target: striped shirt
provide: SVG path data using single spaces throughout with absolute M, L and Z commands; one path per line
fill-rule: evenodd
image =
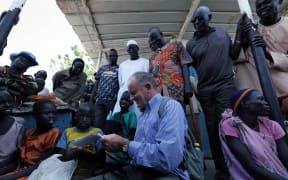
M 150 100 L 146 106 L 145 110 L 138 120 L 137 124 L 137 128 L 134 140 L 129 143 L 129 147 L 128 152 L 130 157 L 132 157 L 132 164 L 139 166 L 149 167 L 164 173 L 172 173 L 184 179 L 189 179 L 188 173 L 183 171 L 180 167 L 184 154 L 185 139 L 185 135 L 187 130 L 187 123 L 185 115 L 182 106 L 176 101 L 172 99 L 168 101 L 160 118 L 158 112 L 161 101 L 163 97 L 159 93 Z

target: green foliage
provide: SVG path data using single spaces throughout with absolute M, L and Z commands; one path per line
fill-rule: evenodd
M 73 60 L 76 58 L 80 58 L 84 60 L 85 64 L 84 72 L 87 74 L 89 80 L 90 79 L 94 79 L 94 74 L 96 71 L 96 65 L 87 55 L 87 54 L 79 49 L 78 45 L 73 45 L 75 46 L 71 46 L 71 49 L 74 57 L 70 57 L 69 54 L 59 55 L 56 58 L 52 59 L 51 59 L 49 67 L 50 68 L 50 72 L 54 73 L 53 74 L 60 70 L 62 70 L 70 68 L 72 65 Z

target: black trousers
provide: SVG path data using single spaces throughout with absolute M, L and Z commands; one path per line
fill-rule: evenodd
M 107 117 L 110 111 L 113 111 L 116 101 L 108 101 L 98 100 L 95 104 L 95 116 L 93 121 L 93 125 L 94 127 L 103 128 L 105 124 Z
M 230 95 L 235 89 L 231 87 L 231 88 L 224 89 L 220 91 L 204 94 L 198 95 L 198 100 L 199 100 L 204 112 L 208 134 L 210 146 L 216 170 L 224 171 L 228 172 L 225 162 L 221 146 L 219 135 L 219 124 L 222 118 L 221 115 L 224 111 L 226 109 L 230 107 Z

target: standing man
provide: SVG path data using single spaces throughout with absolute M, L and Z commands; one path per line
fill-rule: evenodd
M 28 97 L 26 96 L 34 95 L 37 91 L 38 89 L 37 84 L 34 80 L 32 76 L 28 75 L 24 75 L 28 68 L 39 65 L 37 64 L 36 57 L 31 53 L 26 51 L 22 51 L 19 53 L 12 53 L 10 56 L 11 62 L 11 66 L 6 66 L 0 67 L 0 87 L 1 89 L 5 89 L 14 96 L 17 97 L 16 101 L 20 101 L 15 103 L 19 103 L 21 102 L 23 97 Z
M 141 57 L 139 57 L 139 47 L 136 41 L 134 40 L 129 40 L 127 43 L 127 51 L 130 57 L 130 59 L 128 59 L 121 63 L 119 67 L 118 82 L 119 80 L 119 88 L 117 100 L 114 109 L 113 113 L 120 112 L 121 108 L 119 103 L 122 96 L 123 92 L 128 90 L 128 80 L 130 76 L 136 72 L 149 72 L 149 60 Z M 137 116 L 138 119 L 140 115 L 141 114 L 134 101 L 133 106 L 130 106 L 129 110 L 135 112 Z
M 85 84 L 87 77 L 86 73 L 84 72 L 83 72 L 85 64 L 83 60 L 81 58 L 77 58 L 73 60 L 72 67 L 69 68 L 55 73 L 52 79 L 53 83 L 53 93 L 54 91 L 56 97 L 60 98 L 62 100 L 66 103 L 70 104 L 72 107 L 77 108 L 79 104 L 79 101 L 85 88 Z
M 283 112 L 288 116 L 288 38 L 287 40 L 288 32 L 288 16 L 281 17 L 279 13 L 280 6 L 281 0 L 272 0 L 268 1 L 260 0 L 255 1 L 256 12 L 260 19 L 257 28 L 258 33 L 262 36 L 266 46 L 264 50 L 266 56 L 267 62 L 270 72 L 271 78 L 275 88 L 276 94 L 280 102 L 281 107 Z M 250 88 L 254 88 L 260 91 L 262 90 L 257 74 L 257 70 L 255 64 L 251 50 L 248 46 L 247 39 L 242 38 L 242 46 L 245 53 L 244 63 L 242 58 L 237 59 L 235 80 L 237 89 Z
M 188 180 L 189 178 L 187 171 L 181 166 L 184 154 L 185 146 L 185 136 L 187 133 L 187 124 L 185 114 L 182 107 L 177 101 L 171 99 L 164 105 L 163 115 L 159 117 L 158 111 L 163 98 L 158 91 L 154 77 L 150 73 L 142 72 L 137 72 L 131 76 L 128 82 L 128 87 L 130 94 L 130 98 L 135 101 L 138 107 L 143 113 L 140 117 L 137 123 L 136 133 L 133 142 L 116 134 L 105 135 L 100 138 L 106 150 L 114 152 L 121 151 L 125 152 L 132 158 L 131 167 L 130 165 L 123 168 L 124 172 L 125 172 L 124 177 L 111 174 L 103 175 L 107 179 L 125 179 L 129 180 L 150 179 L 155 179 L 156 177 L 160 179 L 183 179 Z
M 238 57 L 241 47 L 239 44 L 232 45 L 230 37 L 227 32 L 225 32 L 223 28 L 216 28 L 208 26 L 212 16 L 208 7 L 204 6 L 200 6 L 196 10 L 191 21 L 193 24 L 196 31 L 192 39 L 188 41 L 186 47 L 193 60 L 193 65 L 197 71 L 199 78 L 197 87 L 198 91 L 198 98 L 204 111 L 210 144 L 216 170 L 216 179 L 227 179 L 229 175 L 225 162 L 221 147 L 218 130 L 219 123 L 221 119 L 221 115 L 225 109 L 229 107 L 229 98 L 231 93 L 234 89 L 232 66 L 232 62 L 231 57 Z M 240 33 L 236 33 L 236 37 L 238 37 Z
M 171 97 L 176 100 L 180 102 L 185 111 L 184 95 L 189 98 L 193 96 L 193 90 L 190 82 L 188 64 L 192 62 L 191 58 L 181 42 L 175 42 L 167 43 L 164 39 L 163 34 L 158 27 L 151 27 L 148 33 L 149 43 L 150 48 L 153 52 L 150 58 L 150 71 L 156 78 L 158 88 L 162 95 Z
M 94 92 L 96 98 L 95 109 L 96 110 L 95 115 L 95 119 L 93 123 L 93 127 L 103 128 L 108 115 L 110 111 L 112 112 L 116 102 L 117 98 L 117 94 L 119 89 L 118 78 L 118 68 L 119 68 L 117 64 L 118 54 L 116 50 L 114 49 L 110 49 L 108 53 L 108 58 L 109 64 L 107 65 L 102 66 L 98 71 L 95 76 L 95 84 L 96 88 L 95 89 L 95 94 Z

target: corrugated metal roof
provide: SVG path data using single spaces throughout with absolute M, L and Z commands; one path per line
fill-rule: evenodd
M 190 22 L 191 16 L 198 5 L 206 5 L 211 9 L 212 17 L 211 26 L 223 26 L 233 37 L 235 32 L 236 24 L 240 16 L 238 4 L 237 0 L 148 0 L 56 0 L 58 5 L 75 31 L 88 54 L 93 60 L 101 65 L 107 63 L 104 56 L 101 57 L 101 52 L 104 52 L 111 48 L 116 48 L 119 54 L 118 64 L 128 58 L 126 50 L 126 44 L 129 39 L 134 39 L 138 42 L 140 49 L 140 56 L 148 58 L 150 50 L 148 46 L 147 32 L 151 26 L 158 26 L 163 32 L 167 39 L 178 38 L 185 40 L 192 38 L 194 29 Z M 288 6 L 288 0 L 284 0 L 282 4 L 282 14 L 287 14 Z M 248 0 L 254 13 L 254 0 Z M 100 63 L 99 59 L 104 59 Z

